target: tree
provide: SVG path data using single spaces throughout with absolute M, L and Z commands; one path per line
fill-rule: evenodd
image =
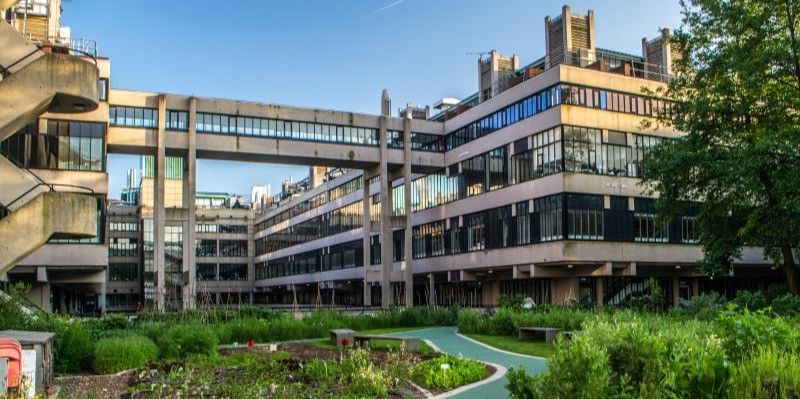
M 799 27 L 800 0 L 680 0 L 683 11 L 682 27 L 670 38 L 678 53 L 674 65 L 676 76 L 660 94 L 676 101 L 658 120 L 687 134 L 654 147 L 644 168 L 644 183 L 650 192 L 658 195 L 657 207 L 662 217 L 675 217 L 690 203 L 698 209 L 697 227 L 700 243 L 706 252 L 702 268 L 711 275 L 727 271 L 745 246 L 764 247 L 764 257 L 782 265 L 791 293 L 798 293 L 798 272 L 795 258 L 800 238 L 800 48 Z

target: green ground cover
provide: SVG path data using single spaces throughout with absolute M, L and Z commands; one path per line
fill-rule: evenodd
M 520 340 L 516 337 L 512 336 L 503 336 L 479 334 L 464 334 L 468 337 L 480 342 L 501 350 L 532 356 L 547 358 L 554 352 L 554 345 L 543 341 L 527 341 Z

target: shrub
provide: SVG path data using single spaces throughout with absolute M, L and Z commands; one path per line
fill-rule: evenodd
M 697 319 L 710 321 L 715 319 L 720 311 L 724 310 L 726 301 L 722 296 L 715 292 L 711 292 L 693 296 L 690 300 L 682 300 L 678 308 L 674 312 L 679 315 L 693 317 Z
M 390 387 L 396 386 L 396 381 L 379 367 L 375 366 L 371 361 L 369 351 L 364 349 L 357 349 L 348 351 L 348 355 L 340 362 L 342 382 L 348 387 L 347 389 L 353 397 L 383 397 L 388 396 Z
M 526 399 L 541 398 L 546 397 L 542 391 L 542 379 L 532 376 L 526 374 L 524 366 L 520 366 L 519 368 L 510 368 L 506 374 L 508 382 L 505 386 L 508 391 L 512 399 Z
M 467 309 L 461 310 L 458 315 L 458 328 L 461 333 L 474 333 L 496 335 L 514 336 L 518 334 L 518 328 L 523 326 L 550 327 L 559 328 L 566 331 L 573 331 L 581 329 L 582 324 L 592 316 L 593 312 L 574 308 L 546 306 L 540 306 L 530 310 L 513 310 L 509 308 L 500 308 L 490 315 Z
M 761 291 L 757 291 L 753 292 L 740 290 L 741 291 L 737 291 L 735 299 L 733 301 L 738 307 L 746 309 L 753 311 L 759 310 L 767 307 L 768 303 L 766 296 Z
M 105 338 L 98 341 L 95 347 L 94 358 L 94 370 L 99 373 L 112 373 L 124 370 L 141 367 L 158 359 L 158 349 L 154 342 L 145 337 L 137 335 L 129 334 L 110 338 Z
M 693 321 L 680 323 L 660 317 L 629 312 L 619 312 L 609 315 L 601 315 L 585 324 L 584 331 L 570 341 L 558 340 L 555 345 L 555 352 L 548 360 L 548 369 L 544 374 L 534 377 L 522 376 L 518 370 L 513 378 L 521 385 L 511 391 L 516 398 L 554 397 L 559 398 L 620 397 L 654 398 L 671 397 L 722 397 L 727 392 L 729 369 L 722 342 L 712 334 L 712 330 L 708 323 Z
M 663 289 L 653 277 L 648 280 L 648 285 L 645 293 L 637 297 L 630 300 L 629 305 L 632 308 L 641 311 L 659 312 L 664 310 L 666 300 Z
M 524 303 L 528 296 L 522 294 L 518 294 L 511 296 L 504 294 L 499 297 L 498 302 L 498 307 L 503 308 L 518 309 L 522 309 Z
M 734 305 L 730 305 L 728 310 L 718 316 L 717 323 L 723 339 L 728 355 L 737 360 L 743 358 L 756 348 L 761 346 L 772 345 L 782 348 L 790 348 L 796 346 L 797 337 L 790 326 L 780 317 L 771 318 L 766 310 L 752 312 L 747 309 L 739 313 Z
M 158 345 L 162 359 L 172 360 L 185 358 L 191 355 L 199 355 L 212 356 L 216 355 L 218 342 L 217 337 L 209 327 L 196 324 L 189 324 L 185 325 L 177 325 L 169 328 L 158 341 Z
M 411 373 L 411 379 L 416 383 L 423 387 L 444 390 L 448 390 L 486 378 L 487 373 L 485 367 L 482 363 L 472 360 L 450 356 L 439 356 L 439 357 L 421 362 L 416 365 Z
M 732 372 L 732 382 L 731 397 L 736 399 L 741 398 L 764 398 L 787 399 L 800 397 L 800 355 L 782 351 L 771 346 L 758 349 L 753 356 L 746 359 L 735 367 Z
M 526 386 L 531 388 L 518 391 L 517 395 L 532 395 L 530 396 L 516 396 L 520 398 L 549 398 L 566 399 L 599 398 L 606 397 L 610 391 L 610 382 L 609 361 L 607 353 L 600 347 L 594 345 L 588 340 L 577 337 L 573 342 L 561 341 L 557 343 L 558 350 L 548 359 L 548 371 L 536 377 L 531 377 L 535 380 L 526 382 Z
M 771 308 L 774 313 L 783 316 L 800 316 L 800 295 L 794 295 L 790 293 L 786 293 L 775 298 L 771 303 Z
M 13 329 L 21 330 L 26 328 L 30 317 L 27 313 L 31 311 L 26 296 L 30 290 L 30 285 L 23 283 L 7 284 L 9 283 L 2 283 L 2 289 L 0 293 L 0 323 L 0 330 Z M 36 316 L 42 316 L 41 314 Z
M 53 331 L 55 334 L 53 341 L 53 347 L 54 367 L 56 372 L 63 373 L 72 373 L 90 370 L 94 348 L 94 340 L 88 328 L 78 319 L 52 316 L 46 324 L 36 328 L 46 331 Z

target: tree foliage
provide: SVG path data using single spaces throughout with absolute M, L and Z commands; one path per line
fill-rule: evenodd
M 763 247 L 765 257 L 783 265 L 792 292 L 797 293 L 797 273 L 794 259 L 800 238 L 800 40 L 798 19 L 800 0 L 682 0 L 683 14 L 682 26 L 671 38 L 673 47 L 679 55 L 674 62 L 675 77 L 661 94 L 676 101 L 660 120 L 687 134 L 654 147 L 644 171 L 644 181 L 651 193 L 658 194 L 657 207 L 664 217 L 674 217 L 689 204 L 697 203 L 699 239 L 705 250 L 704 269 L 713 274 L 727 271 L 746 246 Z

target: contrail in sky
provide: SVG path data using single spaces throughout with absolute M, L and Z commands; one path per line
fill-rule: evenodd
M 379 9 L 372 12 L 371 15 L 374 15 L 389 9 L 403 3 L 406 0 L 397 0 Z

